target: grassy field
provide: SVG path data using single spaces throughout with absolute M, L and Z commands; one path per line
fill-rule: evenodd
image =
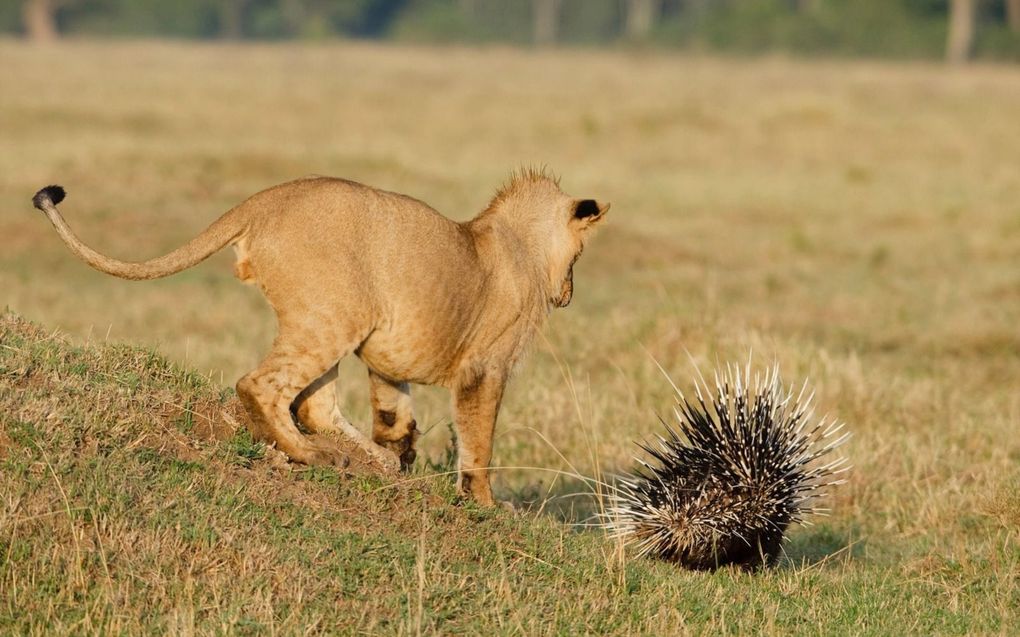
M 0 630 L 11 633 L 167 631 L 204 634 L 405 633 L 1016 634 L 1020 629 L 1020 151 L 1020 69 L 699 58 L 636 53 L 326 45 L 314 47 L 71 43 L 46 49 L 0 40 L 0 302 L 36 326 L 5 316 L 0 363 Z M 257 292 L 233 280 L 229 253 L 163 282 L 128 283 L 93 272 L 73 258 L 28 200 L 38 187 L 57 181 L 70 192 L 62 211 L 86 242 L 122 259 L 147 259 L 183 242 L 230 206 L 263 187 L 309 173 L 333 174 L 410 194 L 461 220 L 479 211 L 512 167 L 544 163 L 560 175 L 566 192 L 613 201 L 610 221 L 577 265 L 573 305 L 556 313 L 508 393 L 497 430 L 495 493 L 526 511 L 516 517 L 455 504 L 447 475 L 450 409 L 444 391 L 416 388 L 418 420 L 426 431 L 412 482 L 341 481 L 332 471 L 291 472 L 272 452 L 190 413 L 214 414 L 238 376 L 254 366 L 273 336 L 273 317 Z M 628 556 L 597 533 L 567 526 L 593 510 L 582 483 L 555 472 L 589 476 L 625 470 L 672 400 L 656 360 L 685 388 L 694 369 L 746 358 L 752 349 L 759 365 L 777 360 L 787 380 L 812 379 L 820 408 L 848 423 L 854 472 L 830 503 L 833 515 L 792 531 L 784 563 L 768 574 L 692 574 Z M 355 423 L 368 423 L 367 378 L 356 361 L 341 366 L 342 401 Z

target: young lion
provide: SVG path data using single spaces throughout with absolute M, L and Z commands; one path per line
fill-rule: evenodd
M 416 424 L 412 412 L 409 383 L 440 385 L 452 390 L 459 447 L 459 488 L 482 504 L 493 503 L 488 474 L 494 426 L 507 379 L 551 308 L 567 306 L 572 296 L 572 268 L 593 228 L 602 220 L 610 205 L 564 195 L 555 180 L 533 170 L 514 175 L 483 212 L 467 223 L 452 222 L 419 200 L 341 179 L 312 176 L 261 191 L 222 216 L 189 243 L 164 256 L 135 264 L 103 256 L 75 237 L 55 206 L 65 197 L 62 187 L 50 186 L 36 194 L 32 203 L 45 213 L 69 248 L 91 267 L 122 278 L 140 280 L 168 276 L 195 265 L 229 243 L 237 250 L 236 277 L 259 286 L 278 316 L 278 334 L 266 359 L 236 385 L 254 437 L 272 443 L 299 463 L 345 465 L 349 458 L 322 436 L 306 436 L 297 426 L 313 434 L 328 433 L 354 439 L 376 461 L 393 469 L 410 466 L 415 457 Z M 375 449 L 338 411 L 334 385 L 338 361 L 353 352 L 369 367 L 374 442 L 394 455 Z

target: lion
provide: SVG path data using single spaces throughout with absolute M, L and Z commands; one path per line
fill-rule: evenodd
M 545 171 L 526 170 L 514 173 L 482 212 L 466 223 L 452 221 L 418 199 L 338 178 L 311 176 L 262 190 L 224 214 L 190 242 L 162 257 L 134 264 L 100 254 L 75 237 L 56 207 L 66 194 L 60 186 L 44 187 L 33 199 L 71 251 L 91 267 L 123 279 L 144 280 L 164 277 L 192 267 L 229 244 L 236 250 L 236 277 L 259 288 L 275 312 L 279 330 L 267 356 L 235 385 L 254 438 L 274 445 L 296 463 L 346 466 L 350 457 L 330 441 L 330 436 L 351 439 L 387 471 L 409 467 L 415 458 L 416 424 L 412 409 L 410 383 L 442 386 L 451 390 L 458 447 L 458 490 L 483 505 L 493 505 L 489 474 L 494 428 L 508 379 L 552 308 L 568 306 L 573 294 L 573 268 L 591 234 L 604 218 L 610 204 L 566 195 Z M 353 353 L 368 367 L 373 417 L 371 442 L 341 415 L 334 392 L 338 361 Z

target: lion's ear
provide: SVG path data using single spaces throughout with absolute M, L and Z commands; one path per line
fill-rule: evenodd
M 590 223 L 600 220 L 605 213 L 609 210 L 610 205 L 607 203 L 600 203 L 592 199 L 576 200 L 574 211 L 574 218 L 580 220 Z

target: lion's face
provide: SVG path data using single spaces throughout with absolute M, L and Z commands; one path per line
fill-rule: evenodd
M 554 307 L 566 307 L 571 302 L 573 291 L 573 267 L 583 250 L 585 242 L 595 228 L 601 221 L 611 206 L 607 203 L 601 203 L 591 199 L 579 199 L 567 198 L 557 216 L 559 231 L 553 231 L 560 236 L 552 237 L 554 249 L 551 256 L 549 273 L 553 294 L 550 300 Z

